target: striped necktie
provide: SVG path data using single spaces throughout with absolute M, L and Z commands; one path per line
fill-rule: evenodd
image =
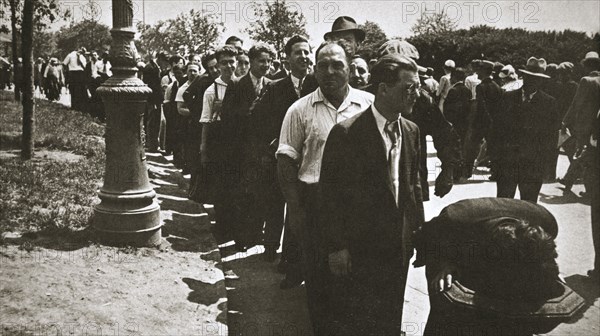
M 398 206 L 399 198 L 399 188 L 400 178 L 399 174 L 400 162 L 400 156 L 401 152 L 399 140 L 400 139 L 399 128 L 399 124 L 397 120 L 393 121 L 387 121 L 385 128 L 386 133 L 391 141 L 392 145 L 389 151 L 388 156 L 388 166 L 390 174 L 394 188 L 394 195 L 396 203 Z

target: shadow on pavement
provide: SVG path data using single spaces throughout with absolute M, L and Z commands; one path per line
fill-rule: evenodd
M 564 279 L 567 285 L 582 297 L 585 299 L 585 303 L 581 310 L 570 320 L 564 323 L 570 324 L 574 324 L 582 318 L 584 314 L 590 307 L 594 305 L 595 300 L 600 297 L 600 285 L 598 280 L 594 280 L 586 276 L 578 274 L 574 274 Z
M 564 191 L 564 188 L 558 188 L 563 190 L 563 195 L 549 195 L 544 193 L 540 193 L 540 197 L 539 201 L 543 203 L 550 204 L 568 204 L 579 203 L 589 205 L 591 204 L 589 198 L 577 196 L 576 194 L 571 191 Z

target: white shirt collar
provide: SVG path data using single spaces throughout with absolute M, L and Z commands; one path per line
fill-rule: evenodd
M 375 106 L 375 104 L 371 104 L 371 109 L 373 110 L 373 114 L 375 118 L 378 129 L 382 135 L 386 136 L 387 138 L 387 133 L 385 129 L 386 125 L 389 121 L 379 112 Z M 401 134 L 401 129 L 399 124 L 398 130 Z M 396 121 L 399 122 L 400 118 Z
M 247 72 L 250 74 L 251 80 L 254 88 L 256 88 L 258 85 L 259 81 L 260 81 L 262 85 L 262 83 L 264 79 L 262 76 L 260 79 L 253 75 L 251 71 Z
M 227 86 L 227 83 L 224 82 L 221 77 L 217 77 L 219 78 L 215 79 L 215 83 L 217 83 L 219 85 Z
M 300 84 L 300 80 L 302 79 L 295 77 L 292 73 L 290 76 L 292 81 L 295 88 L 299 88 L 298 87 Z

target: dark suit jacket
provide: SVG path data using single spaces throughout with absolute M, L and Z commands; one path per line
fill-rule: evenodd
M 588 143 L 594 127 L 600 106 L 600 73 L 595 73 L 584 77 L 580 80 L 579 87 L 576 92 L 575 96 L 564 120 L 566 126 L 571 129 L 579 143 L 583 145 Z
M 456 132 L 452 125 L 448 122 L 431 96 L 426 91 L 422 89 L 418 98 L 413 108 L 413 113 L 406 118 L 417 125 L 420 131 L 421 143 L 421 154 L 420 159 L 421 168 L 420 175 L 422 184 L 423 200 L 425 201 L 429 200 L 429 193 L 427 159 L 426 136 L 431 134 L 434 145 L 437 151 L 437 155 L 441 162 L 443 169 L 451 169 L 459 163 L 461 158 L 460 145 L 460 141 Z
M 486 129 L 490 124 L 499 114 L 499 109 L 503 90 L 490 78 L 485 78 L 476 88 L 476 99 L 477 103 L 476 108 L 476 112 L 472 119 L 473 123 L 473 127 Z
M 448 92 L 447 96 L 444 102 L 444 114 L 447 120 L 452 123 L 454 127 L 463 138 L 468 126 L 467 122 L 472 95 L 471 90 L 464 85 L 464 83 L 460 82 L 452 87 Z M 460 139 L 464 141 L 464 138 Z
M 419 129 L 415 124 L 401 117 L 402 143 L 400 165 L 400 178 L 399 207 L 395 201 L 386 156 L 386 147 L 378 130 L 372 109 L 370 108 L 356 116 L 334 126 L 329 135 L 324 150 L 319 186 L 322 192 L 323 205 L 321 219 L 319 224 L 322 229 L 322 248 L 326 254 L 347 248 L 354 261 L 370 260 L 383 262 L 387 260 L 403 260 L 406 265 L 412 254 L 412 234 L 421 226 L 424 218 L 421 187 L 419 175 L 420 150 Z
M 288 109 L 299 98 L 295 90 L 291 77 L 288 76 L 280 80 L 272 82 L 268 85 L 264 93 L 257 102 L 252 110 L 253 130 L 256 134 L 255 138 L 259 145 L 268 145 L 279 137 L 283 120 Z M 277 147 L 277 141 L 272 145 Z
M 314 73 L 310 73 L 304 78 L 301 90 L 301 96 L 303 97 L 313 92 L 319 87 L 318 82 L 316 78 Z
M 523 102 L 523 89 L 503 93 L 501 107 L 502 111 L 495 120 L 495 127 L 498 135 L 498 153 L 497 157 L 502 174 L 526 174 L 520 175 L 531 179 L 531 183 L 542 179 L 545 165 L 551 158 L 556 148 L 555 135 L 560 128 L 560 118 L 554 98 L 539 89 L 530 102 Z
M 148 99 L 148 102 L 154 104 L 158 104 L 162 103 L 163 99 L 163 94 L 161 84 L 161 71 L 159 67 L 155 61 L 151 61 L 144 67 L 143 74 L 143 80 L 146 85 L 152 90 L 152 93 Z
M 191 119 L 194 121 L 199 122 L 201 116 L 203 104 L 203 99 L 204 93 L 208 87 L 214 83 L 214 81 L 208 74 L 204 74 L 204 75 L 197 77 L 188 87 L 184 93 L 183 96 L 184 101 L 190 110 L 191 114 Z

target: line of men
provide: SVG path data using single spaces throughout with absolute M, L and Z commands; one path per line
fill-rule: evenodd
M 435 185 L 435 194 L 441 198 L 451 190 L 456 172 L 460 173 L 465 138 L 478 140 L 487 135 L 486 128 L 471 127 L 493 114 L 496 127 L 510 133 L 491 145 L 498 167 L 498 196 L 512 198 L 518 186 L 522 197 L 536 203 L 541 181 L 536 172 L 546 165 L 546 157 L 538 154 L 547 147 L 553 130 L 554 100 L 541 90 L 545 61 L 531 58 L 523 71 L 523 88 L 504 93 L 492 80 L 489 62 L 482 62 L 477 71 L 482 81 L 476 86 L 475 109 L 470 109 L 472 96 L 468 97 L 468 128 L 458 132 L 442 113 L 432 88 L 418 74 L 418 52 L 408 49 L 404 41 L 389 41 L 378 50 L 379 60 L 370 67 L 355 54 L 366 35 L 352 18 L 344 16 L 336 19 L 324 42 L 315 52 L 314 70 L 311 61 L 312 50 L 306 38 L 294 35 L 285 45 L 285 64 L 277 73 L 270 73 L 276 53 L 268 44 L 257 43 L 247 53 L 241 50 L 242 42 L 236 37 L 201 61 L 206 73 L 200 75 L 199 59 L 192 58 L 186 67 L 178 57 L 168 59 L 160 54 L 145 67 L 143 77 L 155 94 L 150 104 L 145 128 L 153 141 L 146 144 L 151 149 L 158 148 L 158 132 L 152 121 L 160 120 L 161 105 L 176 135 L 165 147 L 174 152 L 176 164 L 192 174 L 189 197 L 201 203 L 215 204 L 216 234 L 219 241 L 235 240 L 239 252 L 257 244 L 265 245 L 264 260 L 274 262 L 284 225 L 285 229 L 283 252 L 278 268 L 286 275 L 281 284 L 283 289 L 306 283 L 308 307 L 315 334 L 399 334 L 407 271 L 413 252 L 414 234 L 424 223 L 423 202 L 429 200 L 427 176 L 425 136 L 431 135 L 443 166 Z M 442 106 L 452 115 L 453 93 L 461 81 L 459 68 Z M 250 64 L 247 74 L 237 68 L 245 56 Z M 160 76 L 170 60 L 170 72 Z M 498 134 L 492 132 L 490 139 L 499 139 Z

